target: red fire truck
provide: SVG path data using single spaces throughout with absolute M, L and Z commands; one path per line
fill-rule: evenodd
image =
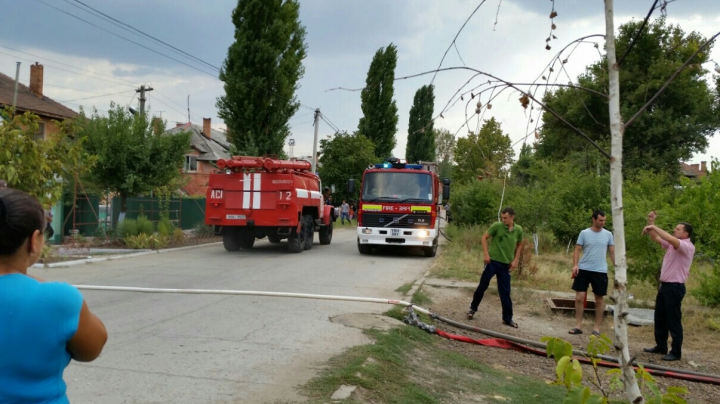
M 266 158 L 242 156 L 233 156 L 231 160 L 217 160 L 218 171 L 210 174 L 206 200 L 206 210 L 205 223 L 214 226 L 216 233 L 222 235 L 224 247 L 228 251 L 252 248 L 255 240 L 267 237 L 272 244 L 287 238 L 289 250 L 295 254 L 312 248 L 315 230 L 319 233 L 320 244 L 326 245 L 331 243 L 333 230 L 331 211 L 332 207 L 324 204 L 319 177 L 311 172 L 311 164 L 306 161 L 291 161 Z
M 358 210 L 357 243 L 360 254 L 370 254 L 374 246 L 410 246 L 421 247 L 426 257 L 434 257 L 438 247 L 440 208 L 442 201 L 450 198 L 450 183 L 448 179 L 441 181 L 431 165 L 415 164 L 407 164 L 404 160 L 392 158 L 385 162 L 366 169 L 363 175 Z M 349 192 L 354 192 L 354 180 L 349 180 L 348 187 Z

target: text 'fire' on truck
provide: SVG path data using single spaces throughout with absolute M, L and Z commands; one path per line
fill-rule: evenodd
M 311 172 L 311 164 L 306 161 L 291 161 L 266 158 L 242 156 L 234 156 L 228 160 L 217 160 L 218 171 L 210 174 L 207 194 L 205 223 L 214 226 L 216 234 L 222 234 L 225 250 L 251 249 L 256 239 L 268 238 L 271 243 L 280 243 L 282 239 L 287 239 L 290 252 L 299 253 L 312 248 L 315 231 L 319 233 L 320 244 L 327 245 L 331 243 L 333 231 L 333 224 L 331 214 L 332 206 L 326 206 L 322 197 L 319 177 Z
M 435 257 L 437 249 L 439 233 L 440 205 L 450 197 L 450 181 L 445 179 L 441 182 L 436 172 L 434 163 L 408 164 L 404 160 L 392 158 L 384 163 L 375 165 L 365 170 L 362 180 L 358 211 L 357 242 L 360 254 L 370 254 L 374 246 L 395 246 L 421 247 L 426 257 Z M 353 194 L 356 182 L 351 179 L 348 183 L 348 191 Z

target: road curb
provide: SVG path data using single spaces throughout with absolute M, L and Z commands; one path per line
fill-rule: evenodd
M 111 261 L 153 254 L 160 254 L 197 248 L 221 244 L 221 242 L 214 242 L 212 243 L 201 244 L 167 249 L 143 251 L 141 252 L 116 255 L 104 257 L 92 258 L 47 264 L 34 264 L 32 268 L 64 268 L 79 265 L 97 263 L 95 262 Z

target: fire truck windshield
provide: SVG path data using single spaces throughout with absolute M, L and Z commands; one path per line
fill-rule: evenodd
M 425 173 L 409 172 L 396 172 L 388 171 L 386 172 L 377 172 L 367 173 L 364 178 L 361 200 L 364 202 L 385 201 L 416 203 L 432 203 L 433 199 L 432 180 L 431 175 Z

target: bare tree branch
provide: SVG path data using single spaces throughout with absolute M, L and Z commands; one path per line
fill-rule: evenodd
M 503 83 L 508 87 L 516 90 L 531 99 L 545 110 L 565 124 L 575 132 L 583 137 L 602 154 L 609 159 L 611 159 L 610 154 L 603 149 L 587 135 L 579 129 L 574 126 L 564 118 L 532 95 L 519 88 L 513 83 L 504 80 L 498 77 L 476 69 L 468 67 L 449 67 L 447 68 L 441 68 L 398 78 L 395 80 L 403 80 L 422 76 L 434 73 L 435 75 L 439 72 L 443 71 L 462 70 L 472 71 L 479 74 L 485 75 L 499 82 Z
M 659 0 L 655 0 L 647 15 L 644 20 L 642 24 L 635 34 L 627 49 L 626 49 L 624 53 L 621 57 L 618 62 L 618 66 L 621 66 L 625 58 L 629 53 L 632 49 L 642 33 L 650 17 L 655 9 L 657 4 Z
M 639 115 L 647 109 L 664 91 L 674 80 L 690 63 L 695 57 L 699 53 L 711 43 L 720 35 L 720 31 L 712 37 L 697 49 L 686 61 L 665 83 L 652 98 L 631 117 L 624 125 L 625 129 L 633 123 Z
M 441 66 L 447 54 L 456 42 L 457 39 L 464 28 L 470 20 L 479 9 L 487 0 L 482 0 L 480 4 L 473 11 L 463 24 L 455 36 L 453 40 L 444 53 L 439 65 L 438 70 Z M 436 76 L 437 72 L 436 73 L 429 84 L 433 84 Z

